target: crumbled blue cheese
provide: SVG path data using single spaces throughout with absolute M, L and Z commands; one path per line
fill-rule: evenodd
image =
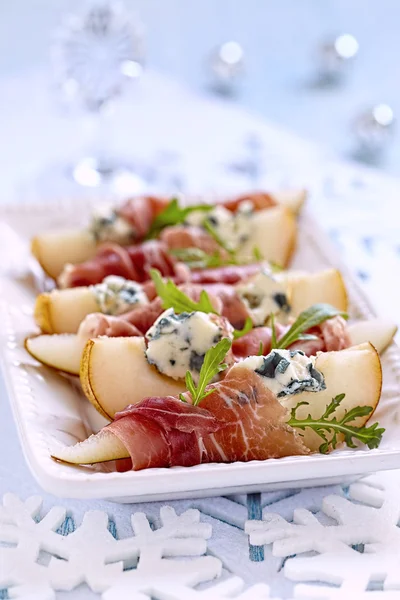
M 91 289 L 101 312 L 108 315 L 119 315 L 129 311 L 134 307 L 148 304 L 148 299 L 141 285 L 135 281 L 131 281 L 119 276 L 112 275 L 105 278 L 102 283 L 91 286 Z
M 255 326 L 263 326 L 271 313 L 275 314 L 281 311 L 288 313 L 290 309 L 286 291 L 286 286 L 283 282 L 279 282 L 267 269 L 262 269 L 259 273 L 248 279 L 244 282 L 236 285 L 236 289 L 239 295 L 248 309 L 250 315 Z
M 189 225 L 199 226 L 203 226 L 207 221 L 213 228 L 226 247 L 230 250 L 235 250 L 250 238 L 251 234 L 251 221 L 250 217 L 253 212 L 253 205 L 251 201 L 243 201 L 239 206 L 238 210 L 234 214 L 221 205 L 217 205 L 211 210 L 205 213 L 202 211 L 194 211 L 188 215 L 185 222 Z
M 125 219 L 117 214 L 116 210 L 111 206 L 102 206 L 97 209 L 92 216 L 92 220 L 89 226 L 89 230 L 93 235 L 97 242 L 103 242 L 108 241 L 123 244 L 127 244 L 135 240 L 135 231 L 131 224 Z
M 223 337 L 222 327 L 215 321 L 215 315 L 207 314 L 200 312 L 184 313 L 177 315 L 173 309 L 167 309 L 155 322 L 146 334 L 147 345 L 146 356 L 148 362 L 156 367 L 159 372 L 175 379 L 184 379 L 188 369 L 192 374 L 193 378 L 197 383 L 200 370 L 204 360 L 205 353 Z
M 261 376 L 265 386 L 275 394 L 278 398 L 299 393 L 303 391 L 317 392 L 326 388 L 323 374 L 315 368 L 315 356 L 308 357 L 301 351 L 297 350 L 293 351 L 281 349 L 274 349 L 266 356 L 252 356 L 242 361 L 241 364 Z

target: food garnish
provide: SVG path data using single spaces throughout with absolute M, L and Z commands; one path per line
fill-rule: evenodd
M 223 371 L 227 368 L 227 364 L 223 363 L 222 362 L 230 348 L 232 343 L 230 339 L 224 338 L 214 346 L 209 349 L 205 354 L 204 360 L 200 372 L 198 385 L 196 386 L 190 371 L 186 371 L 185 381 L 188 391 L 191 393 L 193 405 L 197 405 L 206 397 L 213 392 L 213 389 L 207 390 L 205 388 L 217 374 Z M 184 396 L 180 394 L 180 399 L 186 403 Z
M 181 224 L 185 221 L 186 217 L 191 213 L 195 211 L 209 211 L 214 208 L 212 205 L 203 204 L 184 207 L 179 207 L 179 202 L 177 198 L 173 198 L 163 210 L 155 218 L 145 239 L 151 239 L 157 237 L 161 230 L 166 227 Z
M 312 305 L 312 306 L 300 313 L 296 320 L 291 326 L 289 330 L 277 341 L 273 314 L 270 318 L 272 333 L 272 344 L 271 348 L 283 349 L 300 340 L 304 341 L 316 339 L 316 336 L 303 333 L 311 328 L 321 324 L 327 320 L 336 316 L 340 316 L 346 319 L 348 318 L 347 313 L 343 312 L 328 304 L 322 303 Z
M 319 448 L 319 452 L 328 454 L 330 447 L 335 449 L 339 440 L 337 436 L 341 433 L 344 437 L 344 441 L 348 447 L 355 448 L 354 438 L 367 445 L 370 449 L 377 448 L 381 441 L 385 429 L 379 427 L 379 422 L 367 427 L 365 426 L 359 427 L 349 424 L 358 417 L 362 417 L 370 414 L 373 409 L 371 406 L 357 406 L 345 413 L 343 417 L 339 420 L 334 416 L 330 419 L 329 418 L 335 411 L 345 397 L 344 392 L 333 398 L 323 414 L 319 419 L 313 419 L 310 414 L 306 419 L 296 419 L 296 411 L 300 406 L 310 404 L 307 402 L 299 402 L 291 411 L 291 417 L 287 425 L 303 430 L 307 427 L 310 428 L 322 438 L 323 442 Z M 333 437 L 329 440 L 327 439 L 326 432 L 333 432 Z
M 157 294 L 161 299 L 163 303 L 163 309 L 173 308 L 176 313 L 200 311 L 201 312 L 218 314 L 214 308 L 206 291 L 202 289 L 199 302 L 195 302 L 192 300 L 174 284 L 173 280 L 168 280 L 164 282 L 159 271 L 155 269 L 151 269 L 150 274 L 155 286 Z

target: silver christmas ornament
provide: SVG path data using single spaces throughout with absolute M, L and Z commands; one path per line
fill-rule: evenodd
M 107 103 L 120 94 L 131 81 L 140 77 L 143 69 L 144 55 L 142 29 L 141 24 L 133 19 L 120 3 L 109 0 L 92 0 L 83 12 L 65 19 L 63 26 L 58 30 L 52 52 L 56 78 L 66 93 L 71 96 L 75 94 L 87 110 L 98 111 Z
M 141 168 L 126 160 L 112 154 L 110 139 L 112 129 L 109 124 L 110 112 L 109 107 L 111 102 L 121 95 L 131 82 L 138 79 L 142 74 L 144 63 L 143 31 L 140 22 L 124 9 L 123 5 L 115 0 L 90 0 L 80 12 L 67 18 L 56 34 L 52 55 L 56 80 L 70 102 L 76 102 L 90 113 L 92 129 L 92 139 L 86 156 L 71 168 L 73 180 L 80 185 L 90 187 L 113 184 L 117 188 L 129 189 L 135 192 L 141 192 L 146 183 Z
M 370 109 L 362 112 L 353 120 L 352 127 L 356 142 L 355 153 L 356 157 L 367 162 L 373 162 L 378 160 L 387 148 L 393 137 L 395 126 L 395 118 L 393 110 L 388 104 L 379 104 L 374 106 Z
M 235 41 L 229 41 L 222 44 L 212 53 L 211 58 L 212 86 L 215 91 L 224 94 L 231 94 L 235 92 L 239 81 L 244 71 L 244 53 L 243 49 L 239 43 Z
M 332 40 L 324 43 L 320 45 L 317 52 L 318 68 L 318 76 L 322 82 L 330 83 L 334 83 L 340 80 L 348 69 L 349 64 L 353 61 L 357 54 L 359 49 L 359 45 L 357 40 L 352 34 L 342 34 Z

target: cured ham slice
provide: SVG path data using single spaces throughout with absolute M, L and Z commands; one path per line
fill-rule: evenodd
M 176 277 L 171 277 L 176 284 L 183 281 L 201 285 L 208 292 L 213 293 L 212 285 L 218 285 L 225 284 L 228 286 L 233 285 L 258 273 L 264 268 L 269 270 L 270 266 L 266 263 L 257 263 L 242 265 L 229 265 L 221 267 L 199 270 L 189 271 L 186 266 L 179 262 L 175 264 Z M 156 291 L 153 281 L 149 280 L 144 283 L 144 291 L 150 300 L 156 297 Z
M 115 420 L 104 429 L 115 435 L 128 451 L 131 458 L 133 470 L 155 467 L 190 466 L 203 463 L 260 460 L 295 455 L 307 455 L 309 451 L 296 431 L 285 423 L 289 413 L 279 402 L 274 394 L 264 386 L 259 375 L 236 364 L 229 372 L 223 381 L 209 387 L 215 391 L 201 401 L 201 406 L 192 406 L 190 394 L 186 394 L 186 403 L 172 396 L 160 398 L 147 398 L 117 414 Z
M 102 245 L 94 258 L 78 265 L 67 265 L 59 279 L 60 287 L 72 287 L 93 285 L 100 282 L 108 275 L 118 275 L 131 280 L 142 282 L 149 280 L 150 276 L 150 269 L 154 268 L 159 270 L 162 275 L 168 277 L 173 277 L 184 280 L 189 271 L 184 265 L 175 261 L 168 253 L 168 248 L 161 241 L 149 241 L 138 245 L 125 247 L 112 243 L 107 243 Z
M 128 319 L 124 319 L 117 316 L 111 316 L 100 313 L 94 313 L 87 316 L 82 322 L 78 331 L 78 336 L 85 340 L 95 338 L 100 336 L 115 337 L 123 337 L 140 336 L 144 333 L 138 329 L 133 323 L 130 323 Z
M 217 253 L 221 258 L 225 260 L 229 258 L 228 253 L 219 245 L 217 241 L 210 236 L 207 232 L 200 227 L 192 226 L 175 226 L 165 228 L 160 235 L 160 240 L 164 242 L 170 250 L 178 249 L 191 248 L 193 247 L 201 250 L 210 255 Z
M 100 313 L 94 313 L 87 316 L 82 322 L 78 331 L 78 336 L 84 339 L 92 339 L 104 335 L 111 337 L 143 336 L 163 311 L 161 300 L 157 298 L 148 305 L 136 308 L 122 315 L 116 316 L 111 316 Z
M 258 273 L 264 268 L 269 270 L 269 266 L 268 263 L 251 263 L 253 264 L 235 265 L 231 265 L 207 269 L 195 270 L 191 272 L 190 279 L 193 283 L 205 284 L 222 283 L 232 285 L 244 280 Z
M 214 253 L 218 245 L 207 233 L 196 227 L 175 227 L 166 229 L 161 236 L 163 240 L 153 240 L 130 246 L 122 246 L 115 243 L 105 243 L 100 246 L 94 258 L 77 265 L 66 265 L 58 280 L 59 286 L 63 288 L 93 285 L 101 282 L 107 275 L 118 275 L 134 281 L 145 282 L 150 279 L 150 268 L 158 269 L 163 276 L 170 277 L 177 281 L 191 281 L 195 283 L 221 283 L 234 284 L 257 273 L 264 266 L 268 268 L 268 264 L 258 263 L 239 265 L 231 265 L 215 268 L 192 271 L 183 263 L 177 261 L 169 252 L 170 248 L 194 246 L 198 247 L 209 253 Z M 225 252 L 219 248 L 219 254 Z
M 250 315 L 247 307 L 235 289 L 235 288 L 227 284 L 220 283 L 222 284 L 209 284 L 201 285 L 187 284 L 182 288 L 187 290 L 190 286 L 198 290 L 205 289 L 211 298 L 218 298 L 221 307 L 218 311 L 221 315 L 228 319 L 235 329 L 242 329 L 246 320 Z
M 300 340 L 288 346 L 290 350 L 301 350 L 308 356 L 314 355 L 320 351 L 337 351 L 345 349 L 352 345 L 350 337 L 347 329 L 347 323 L 342 317 L 336 316 L 324 322 L 317 327 L 312 328 L 307 331 L 308 334 L 315 335 L 317 339 L 313 340 Z M 239 360 L 250 356 L 259 354 L 260 350 L 260 342 L 262 345 L 262 354 L 265 355 L 269 353 L 271 349 L 271 329 L 268 327 L 258 327 L 233 342 L 232 350 L 235 358 Z M 278 341 L 286 332 L 290 326 L 284 326 L 278 323 L 275 326 Z
M 253 210 L 257 211 L 272 207 L 278 204 L 276 200 L 272 196 L 267 193 L 261 192 L 253 192 L 255 193 L 244 194 L 233 199 L 224 201 L 222 204 L 224 207 L 232 212 L 236 212 L 242 202 L 251 202 L 253 206 Z
M 133 227 L 136 240 L 141 240 L 146 236 L 150 229 L 153 222 L 157 215 L 165 209 L 169 202 L 168 199 L 151 196 L 138 196 L 125 201 L 123 205 L 117 210 L 117 214 L 125 219 Z
M 267 355 L 271 349 L 271 344 L 272 332 L 270 327 L 264 326 L 266 327 L 259 327 L 255 328 L 248 333 L 234 341 L 232 347 L 233 354 L 237 360 L 243 359 L 249 356 L 254 356 L 260 354 Z M 275 325 L 277 337 L 279 339 L 289 327 L 276 323 Z M 262 352 L 260 352 L 260 344 L 262 344 Z

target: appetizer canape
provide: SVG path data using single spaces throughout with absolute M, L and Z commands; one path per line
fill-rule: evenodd
M 315 305 L 302 313 L 291 326 L 274 325 L 255 328 L 242 335 L 231 329 L 224 318 L 211 314 L 195 312 L 177 314 L 171 308 L 163 313 L 145 335 L 145 346 L 141 338 L 123 337 L 108 338 L 100 337 L 89 341 L 84 350 L 80 367 L 80 378 L 85 395 L 103 415 L 110 419 L 127 405 L 140 402 L 144 396 L 142 392 L 143 384 L 153 396 L 161 387 L 160 374 L 183 385 L 185 374 L 188 369 L 196 376 L 201 367 L 201 359 L 214 340 L 225 335 L 233 342 L 227 359 L 230 364 L 241 361 L 252 355 L 266 355 L 273 348 L 281 349 L 300 350 L 306 355 L 312 355 L 322 351 L 334 351 L 331 359 L 335 365 L 340 350 L 352 347 L 351 330 L 340 315 L 341 313 L 328 305 Z M 136 375 L 141 372 L 146 373 L 145 384 Z M 365 342 L 368 342 L 368 330 L 365 330 Z
M 130 457 L 133 470 L 156 467 L 191 466 L 209 462 L 226 462 L 260 460 L 295 455 L 306 455 L 312 452 L 328 452 L 344 441 L 349 447 L 355 447 L 355 440 L 366 443 L 370 448 L 378 447 L 384 431 L 376 423 L 368 427 L 366 423 L 375 409 L 380 397 L 382 376 L 379 355 L 369 343 L 350 349 L 307 357 L 303 352 L 277 349 L 264 356 L 252 356 L 231 367 L 221 381 L 212 383 L 227 367 L 225 360 L 231 341 L 224 338 L 205 353 L 202 366 L 196 378 L 188 371 L 185 378 L 187 391 L 176 396 L 148 397 L 118 413 L 113 422 L 86 440 L 71 447 L 60 447 L 53 451 L 53 457 L 68 463 L 87 464 Z
M 110 338 L 143 336 L 160 316 L 165 308 L 172 308 L 180 312 L 192 312 L 198 310 L 205 312 L 217 312 L 227 319 L 237 330 L 243 330 L 242 339 L 234 341 L 234 348 L 238 356 L 247 356 L 253 352 L 258 352 L 260 343 L 265 354 L 268 350 L 271 334 L 271 328 L 265 325 L 273 314 L 284 323 L 289 315 L 292 320 L 301 313 L 297 310 L 307 301 L 313 304 L 331 304 L 338 314 L 345 311 L 347 304 L 346 292 L 339 272 L 333 269 L 310 275 L 297 275 L 292 280 L 288 274 L 278 280 L 270 273 L 264 270 L 235 286 L 224 284 L 185 284 L 177 287 L 172 281 L 163 282 L 158 272 L 153 272 L 156 297 L 149 303 L 144 293 L 139 296 L 137 308 L 119 316 L 109 316 L 99 313 L 89 315 L 82 321 L 77 334 L 35 335 L 26 339 L 25 346 L 29 353 L 42 363 L 69 374 L 79 375 L 82 354 L 87 340 L 108 336 L 103 341 L 106 347 L 112 348 Z M 397 330 L 393 324 L 380 320 L 362 325 L 358 323 L 347 327 L 348 339 L 354 344 L 370 340 L 382 352 L 389 343 Z M 49 294 L 48 298 L 55 299 L 48 305 L 57 307 L 51 314 L 59 316 L 58 327 L 64 327 L 73 321 L 63 319 L 64 310 L 70 300 L 69 293 L 72 289 Z M 109 305 L 121 306 L 121 301 L 110 292 Z M 87 296 L 93 296 L 92 288 L 78 288 Z M 41 322 L 46 324 L 53 322 L 48 315 L 45 320 L 42 313 Z M 121 340 L 121 349 L 124 343 L 130 348 L 131 341 Z M 121 281 L 121 290 L 126 285 L 137 283 Z M 73 313 L 78 315 L 80 309 L 71 307 Z M 106 298 L 105 289 L 101 283 L 101 292 Z M 316 350 L 331 349 L 319 345 Z M 291 304 L 294 296 L 296 305 Z
M 102 207 L 95 212 L 87 228 L 41 233 L 32 240 L 32 252 L 48 276 L 54 279 L 58 277 L 66 264 L 75 264 L 83 262 L 93 257 L 99 244 L 106 242 L 112 242 L 122 245 L 127 245 L 140 242 L 147 238 L 156 236 L 163 228 L 184 223 L 189 214 L 193 212 L 193 207 L 180 207 L 176 199 L 169 200 L 150 196 L 130 198 L 119 207 L 113 206 Z M 305 190 L 272 193 L 251 193 L 220 204 L 228 211 L 236 213 L 242 204 L 256 211 L 264 211 L 268 208 L 280 206 L 293 214 L 299 211 L 305 199 Z M 214 208 L 206 205 L 195 206 L 197 212 Z M 288 216 L 285 221 L 291 221 Z
M 255 268 L 241 273 L 245 278 L 234 285 L 232 290 L 245 306 L 255 325 L 262 325 L 271 312 L 275 313 L 284 310 L 290 315 L 295 316 L 312 304 L 321 302 L 330 304 L 343 311 L 347 311 L 347 295 L 345 285 L 339 270 L 329 269 L 315 273 L 302 273 L 287 271 L 274 273 L 265 265 L 255 264 Z M 143 285 L 117 276 L 108 276 L 99 284 L 42 293 L 36 299 L 34 313 L 36 323 L 43 333 L 76 333 L 82 321 L 89 314 L 98 312 L 108 315 L 120 315 L 140 307 L 147 306 L 156 294 L 155 288 L 147 283 Z M 223 285 L 225 274 L 232 277 L 232 266 L 219 269 L 220 282 L 216 283 L 196 283 L 211 294 L 227 295 L 230 288 L 229 283 Z

